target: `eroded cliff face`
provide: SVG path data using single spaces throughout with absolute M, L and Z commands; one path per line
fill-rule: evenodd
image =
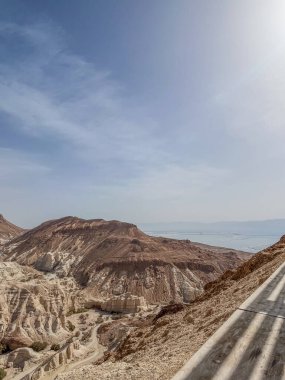
M 40 271 L 47 273 L 54 273 L 59 277 L 71 276 L 83 287 L 88 289 L 88 293 L 96 297 L 103 298 L 122 295 L 126 293 L 144 297 L 148 303 L 191 302 L 203 291 L 204 284 L 215 279 L 226 270 L 235 268 L 244 260 L 248 258 L 247 254 L 235 250 L 223 249 L 179 240 L 152 237 L 145 234 L 132 224 L 115 221 L 105 221 L 100 219 L 90 220 L 84 220 L 73 217 L 68 217 L 48 222 L 17 237 L 3 247 L 3 257 L 5 261 L 16 261 L 21 264 L 31 266 Z
M 15 237 L 24 232 L 25 231 L 21 228 L 11 223 L 4 218 L 2 214 L 0 214 L 0 245 L 10 240 Z
M 0 262 L 0 274 L 5 281 L 2 281 L 0 285 L 0 342 L 7 344 L 10 349 L 26 346 L 30 346 L 34 341 L 57 342 L 68 337 L 70 333 L 66 324 L 66 315 L 70 309 L 75 309 L 77 301 L 76 297 L 77 289 L 73 280 L 60 281 L 58 280 L 47 280 L 41 274 L 30 268 L 26 268 L 21 266 L 16 263 L 4 263 Z
M 191 303 L 197 296 L 203 292 L 203 282 L 196 273 L 188 268 L 180 268 L 170 263 L 146 261 L 142 263 L 119 263 L 104 265 L 92 270 L 86 288 L 86 293 L 90 296 L 105 299 L 111 296 L 122 296 L 128 293 L 146 298 L 148 304 L 170 303 L 169 301 Z

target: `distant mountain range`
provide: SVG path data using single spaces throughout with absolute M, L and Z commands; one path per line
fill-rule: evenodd
M 218 222 L 209 223 L 195 222 L 181 222 L 159 223 L 145 223 L 138 226 L 145 231 L 151 231 L 162 232 L 166 231 L 181 232 L 204 233 L 227 233 L 249 235 L 273 235 L 280 236 L 284 234 L 285 228 L 285 219 L 271 219 L 273 220 L 253 221 L 240 221 Z

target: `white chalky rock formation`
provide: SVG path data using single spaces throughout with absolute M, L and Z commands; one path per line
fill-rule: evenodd
M 146 310 L 147 306 L 145 298 L 132 295 L 130 293 L 126 293 L 125 295 L 113 297 L 106 300 L 101 303 L 101 309 L 109 312 L 128 313 L 136 313 L 140 311 Z
M 38 272 L 31 268 L 22 267 L 16 263 L 4 263 L 0 262 L 0 272 L 6 281 L 0 282 L 0 341 L 8 345 L 10 349 L 31 345 L 34 341 L 56 342 L 62 339 L 66 339 L 71 335 L 66 325 L 66 313 L 71 309 L 77 309 L 76 287 L 72 281 L 65 283 L 57 280 L 53 281 L 49 281 L 43 278 Z

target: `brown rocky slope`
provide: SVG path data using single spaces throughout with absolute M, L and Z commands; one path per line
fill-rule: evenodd
M 0 244 L 13 238 L 20 234 L 24 231 L 23 229 L 11 223 L 4 218 L 2 214 L 0 214 Z
M 16 261 L 20 264 L 32 266 L 36 269 L 46 273 L 54 273 L 59 277 L 72 276 L 87 290 L 86 294 L 95 299 L 106 299 L 106 297 L 122 295 L 128 293 L 139 296 L 144 296 L 147 303 L 192 302 L 202 291 L 205 284 L 216 279 L 226 270 L 235 268 L 250 256 L 248 254 L 230 249 L 218 248 L 186 241 L 154 237 L 145 234 L 132 224 L 115 221 L 106 221 L 101 219 L 85 220 L 73 217 L 66 217 L 61 219 L 49 221 L 13 239 L 2 248 L 2 258 L 6 261 Z
M 285 261 L 285 235 L 279 242 L 254 256 L 234 271 L 228 271 L 216 281 L 208 284 L 204 294 L 189 306 L 175 305 L 156 316 L 139 321 L 131 327 L 129 332 L 113 352 L 106 356 L 107 360 L 102 365 L 89 366 L 58 376 L 56 380 L 74 380 L 83 375 L 86 380 L 97 378 L 104 380 L 109 379 L 121 380 L 130 379 L 151 380 L 149 379 L 169 380 L 201 346 L 228 318 L 240 305 L 247 298 Z M 106 341 L 116 331 L 111 324 L 102 331 L 102 341 Z

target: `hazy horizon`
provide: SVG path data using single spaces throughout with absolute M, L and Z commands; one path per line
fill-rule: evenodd
M 221 1 L 217 2 L 178 0 L 150 0 L 135 2 L 129 0 L 48 2 L 12 0 L 3 0 L 1 4 L 0 27 L 0 98 L 0 212 L 15 224 L 28 227 L 34 226 L 45 220 L 71 215 L 87 218 L 117 219 L 134 223 L 169 222 L 176 220 L 201 222 L 281 219 L 285 216 L 283 163 L 285 159 L 283 144 L 285 133 L 283 102 L 285 91 L 285 28 L 284 24 L 285 2 L 278 0 Z
M 204 232 L 208 231 L 207 227 L 210 227 L 210 229 L 216 226 L 220 228 L 223 226 L 233 227 L 238 226 L 247 228 L 251 225 L 255 228 L 265 228 L 264 232 L 267 232 L 266 228 L 269 226 L 272 228 L 278 228 L 273 231 L 268 231 L 271 233 L 276 231 L 276 235 L 280 234 L 281 232 L 285 234 L 285 218 L 272 219 L 250 220 L 231 220 L 201 221 L 188 220 L 172 221 L 160 221 L 156 222 L 150 221 L 145 222 L 115 218 L 110 219 L 106 219 L 97 215 L 93 217 L 89 218 L 85 218 L 82 216 L 69 214 L 56 216 L 40 220 L 35 223 L 30 223 L 23 225 L 17 223 L 17 220 L 11 219 L 8 215 L 1 212 L 0 209 L 0 215 L 2 215 L 6 220 L 23 228 L 35 228 L 40 224 L 45 222 L 49 220 L 58 219 L 66 217 L 75 217 L 83 219 L 95 219 L 116 220 L 128 223 L 132 223 L 137 225 L 140 228 L 157 230 L 166 229 L 170 230 L 172 227 L 179 230 L 181 228 L 183 231 L 183 228 L 190 229 L 196 226 L 198 232 L 200 226 L 204 228 L 203 230 Z
M 285 219 L 276 219 L 276 220 L 242 221 L 228 221 L 204 222 L 182 221 L 177 222 L 135 223 L 142 231 L 149 235 L 184 240 L 190 240 L 194 242 L 220 247 L 226 247 L 252 253 L 258 252 L 270 246 L 278 241 L 285 233 Z M 24 228 L 33 228 L 38 225 L 22 226 Z M 39 224 L 47 221 L 43 219 Z M 125 223 L 130 221 L 123 220 Z M 10 222 L 15 222 L 10 220 Z

